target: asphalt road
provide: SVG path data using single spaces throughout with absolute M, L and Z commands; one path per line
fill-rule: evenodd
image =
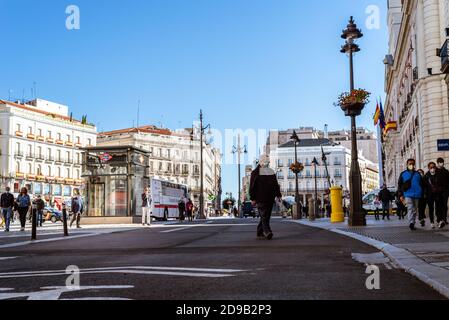
M 275 237 L 272 241 L 256 240 L 256 220 L 242 220 L 217 220 L 192 224 L 175 224 L 55 242 L 48 242 L 14 248 L 8 248 L 0 250 L 0 299 L 107 299 L 191 300 L 287 300 L 332 299 L 368 299 L 372 300 L 411 299 L 444 299 L 438 293 L 408 274 L 387 264 L 379 263 L 381 290 L 367 290 L 365 283 L 368 276 L 365 265 L 352 259 L 352 254 L 371 254 L 379 251 L 355 240 L 323 230 L 308 227 L 278 219 L 273 220 Z M 66 280 L 70 275 L 65 272 L 66 268 L 72 265 L 81 269 L 79 288 L 72 290 L 65 288 Z

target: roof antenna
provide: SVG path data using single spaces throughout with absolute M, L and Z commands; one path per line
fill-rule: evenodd
M 33 84 L 34 92 L 34 99 L 37 99 L 37 89 L 36 88 L 37 84 L 34 80 Z
M 140 100 L 138 100 L 137 115 L 137 128 L 139 128 L 139 124 L 140 112 Z

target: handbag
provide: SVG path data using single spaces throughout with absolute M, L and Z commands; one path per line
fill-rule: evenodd
M 416 173 L 415 171 L 412 175 L 412 177 L 402 185 L 402 190 L 404 193 L 410 190 L 412 186 L 412 181 Z

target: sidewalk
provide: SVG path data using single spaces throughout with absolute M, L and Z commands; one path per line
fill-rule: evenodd
M 296 220 L 292 222 L 323 229 L 353 238 L 368 244 L 380 250 L 398 266 L 402 269 L 426 283 L 442 294 L 449 298 L 449 228 L 432 230 L 429 224 L 424 228 L 418 227 L 417 231 L 410 231 L 407 222 L 392 216 L 391 221 L 375 221 L 373 217 L 369 217 L 367 221 L 367 227 L 348 227 L 347 222 L 343 223 L 332 224 L 329 219 L 320 219 L 312 222 L 307 220 Z

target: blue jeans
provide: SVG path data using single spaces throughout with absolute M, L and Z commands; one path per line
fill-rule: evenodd
M 42 226 L 43 222 L 43 210 L 37 210 L 36 212 L 37 226 Z
M 10 208 L 4 208 L 3 207 L 2 212 L 5 222 L 5 230 L 9 231 L 11 218 L 12 216 L 12 209 Z

